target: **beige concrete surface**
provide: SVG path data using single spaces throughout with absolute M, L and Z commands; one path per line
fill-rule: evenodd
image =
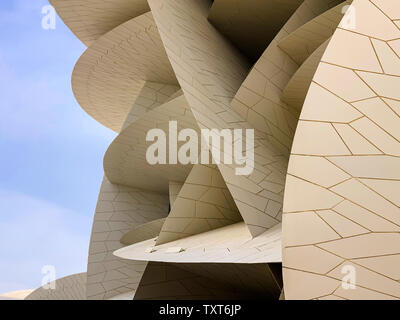
M 177 130 L 188 128 L 198 131 L 198 127 L 191 111 L 187 104 L 185 97 L 181 95 L 146 113 L 141 117 L 132 123 L 117 136 L 107 150 L 103 162 L 104 170 L 105 174 L 110 181 L 116 184 L 124 185 L 162 193 L 168 194 L 169 181 L 173 181 L 183 183 L 190 172 L 192 164 L 184 165 L 180 163 L 174 164 L 157 164 L 153 165 L 148 162 L 146 156 L 146 152 L 148 147 L 154 143 L 151 141 L 146 141 L 146 135 L 149 130 L 157 128 L 169 133 L 169 120 L 177 121 Z M 178 148 L 184 143 L 185 142 L 178 142 Z
M 52 283 L 50 288 L 41 287 L 33 291 L 28 295 L 24 297 L 24 300 L 86 300 L 86 273 L 79 273 L 57 279 Z
M 175 200 L 158 236 L 156 243 L 157 245 L 222 227 L 243 220 L 228 189 L 216 165 L 206 165 L 198 164 L 193 166 L 191 171 L 186 179 Z
M 262 263 L 278 263 L 282 261 L 281 242 L 281 225 L 277 225 L 258 236 L 253 238 L 243 222 L 241 222 L 183 238 L 160 245 L 156 243 L 156 238 L 150 239 L 116 250 L 113 254 L 121 258 L 132 260 L 163 262 L 186 263 L 241 263 L 245 264 Z
M 57 12 L 64 22 L 71 30 L 85 45 L 90 46 L 93 42 L 106 33 L 123 23 L 150 10 L 146 0 L 133 0 L 129 1 L 123 0 L 48 0 Z
M 83 109 L 95 119 L 114 131 L 119 132 L 134 102 L 139 96 L 146 82 L 153 82 L 165 85 L 177 85 L 176 78 L 167 57 L 151 13 L 149 12 L 124 22 L 92 43 L 76 63 L 72 76 L 72 87 L 75 97 Z M 171 89 L 165 88 L 167 96 L 172 94 Z
M 140 225 L 134 228 L 123 235 L 120 240 L 120 243 L 127 246 L 153 238 L 158 236 L 164 223 L 166 218 L 160 218 L 162 219 L 157 219 Z
M 400 183 L 398 155 L 400 148 L 398 94 L 400 54 L 397 44 L 400 37 L 400 28 L 391 16 L 400 13 L 400 2 L 355 0 L 352 5 L 356 14 L 355 29 L 347 27 L 342 23 L 333 35 L 317 69 L 304 104 L 292 149 L 286 184 L 283 221 L 283 258 L 285 299 L 317 299 L 321 298 L 366 299 L 400 299 L 400 287 L 398 270 L 400 213 L 398 198 Z M 346 290 L 342 287 L 343 268 L 350 268 L 355 271 L 355 288 Z
M 10 292 L 0 294 L 0 300 L 23 300 L 30 294 L 35 290 L 29 289 L 31 290 L 21 290 Z
M 139 283 L 147 262 L 130 261 L 119 258 L 113 255 L 113 251 L 124 246 L 120 241 L 125 234 L 133 229 L 151 221 L 166 217 L 168 213 L 168 196 L 156 193 L 114 184 L 110 183 L 106 178 L 104 178 L 100 192 L 93 223 L 89 250 L 87 276 L 87 299 L 108 299 L 124 293 L 135 291 Z
M 119 133 L 106 152 L 103 163 L 105 174 L 94 218 L 89 254 L 85 299 L 225 299 L 263 297 L 267 299 L 400 299 L 400 202 L 398 198 L 400 191 L 400 93 L 400 3 L 396 0 L 323 0 L 265 1 L 183 0 L 81 1 L 51 0 L 60 16 L 78 37 L 89 46 L 77 63 L 72 78 L 73 91 L 82 108 L 98 121 Z M 178 120 L 178 129 L 193 128 L 198 134 L 201 129 L 254 129 L 254 167 L 251 173 L 241 176 L 234 173 L 239 166 L 221 163 L 216 165 L 149 164 L 145 157 L 148 144 L 145 138 L 149 129 L 159 128 L 167 132 L 170 120 Z M 355 289 L 348 289 L 342 284 L 347 270 L 353 270 Z M 212 152 L 230 153 L 213 148 Z

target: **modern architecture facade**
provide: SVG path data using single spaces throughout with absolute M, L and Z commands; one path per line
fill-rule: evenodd
M 59 279 L 55 290 L 37 289 L 26 299 L 386 299 L 400 299 L 400 2 L 396 0 L 124 0 L 50 0 L 60 17 L 87 48 L 76 64 L 72 76 L 72 88 L 77 101 L 89 115 L 118 134 L 103 157 L 104 175 L 94 216 L 86 273 Z M 237 175 L 237 164 L 227 163 L 150 164 L 145 155 L 151 143 L 145 138 L 151 129 L 160 129 L 167 133 L 172 120 L 179 130 L 190 128 L 201 136 L 204 129 L 254 130 L 254 162 L 250 175 Z M 231 152 L 224 145 L 223 154 Z

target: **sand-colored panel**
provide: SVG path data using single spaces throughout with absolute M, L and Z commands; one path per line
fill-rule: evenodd
M 166 55 L 156 26 L 151 13 L 149 12 L 130 20 L 115 28 L 98 39 L 85 51 L 76 64 L 72 76 L 72 87 L 75 97 L 83 109 L 100 123 L 117 132 L 121 130 L 124 122 L 135 101 L 139 96 L 146 81 L 167 85 L 177 85 L 176 78 Z
M 344 67 L 359 70 L 364 70 L 372 72 L 382 72 L 382 68 L 376 55 L 372 44 L 369 37 L 338 29 L 332 37 L 329 44 L 330 48 L 322 57 L 322 62 L 334 63 Z M 347 47 L 346 51 L 342 50 Z
M 350 151 L 354 155 L 371 155 L 375 154 L 379 155 L 383 153 L 376 147 L 375 147 L 373 143 L 369 141 L 349 124 L 339 123 L 332 124 L 335 129 L 342 139 L 344 141 L 346 141 L 346 145 Z
M 23 299 L 25 300 L 86 300 L 86 289 L 87 273 L 78 273 L 55 280 L 55 282 L 50 284 L 49 288 L 41 287 L 32 292 Z
M 343 25 L 341 27 L 360 34 L 386 41 L 400 38 L 400 30 L 389 18 L 376 1 L 358 1 L 353 1 L 352 5 L 353 9 L 356 14 L 356 23 L 349 26 Z M 398 15 L 397 11 L 399 10 L 398 6 L 393 6 L 394 10 L 391 15 Z M 370 23 L 373 18 L 374 24 Z M 389 0 L 388 3 L 392 2 Z
M 340 281 L 313 273 L 306 272 L 284 268 L 283 270 L 285 276 L 284 280 L 285 300 L 314 299 L 329 295 L 333 293 L 340 284 Z
M 113 255 L 114 251 L 124 246 L 120 241 L 125 234 L 133 229 L 151 221 L 166 217 L 168 213 L 168 196 L 160 194 L 113 184 L 104 178 L 100 192 L 93 223 L 89 251 L 86 292 L 87 299 L 104 300 L 125 293 L 131 293 L 135 291 L 146 266 L 146 262 L 130 261 L 121 259 Z
M 355 284 L 356 288 L 352 290 L 357 290 L 357 286 L 361 286 L 361 287 L 389 295 L 395 298 L 400 299 L 400 283 L 389 278 L 381 275 L 374 270 L 369 270 L 355 263 L 345 262 L 343 264 L 331 271 L 328 275 L 339 280 L 343 278 L 343 274 L 341 271 L 344 266 L 350 266 L 355 269 L 356 279 Z
M 73 90 L 78 101 L 91 116 L 119 134 L 107 151 L 104 160 L 105 175 L 95 213 L 89 252 L 87 280 L 84 288 L 87 299 L 229 299 L 254 297 L 296 299 L 400 299 L 400 276 L 396 266 L 399 262 L 400 203 L 398 199 L 400 178 L 400 95 L 400 6 L 393 0 L 360 0 L 230 1 L 184 0 L 80 1 L 52 0 L 57 10 L 70 28 L 89 47 L 77 63 L 72 80 Z M 254 129 L 254 155 L 248 157 L 247 173 L 239 175 L 241 164 L 171 164 L 172 155 L 156 165 L 149 164 L 147 133 L 156 128 L 169 133 L 171 121 L 177 121 L 177 130 L 191 128 L 199 135 L 200 129 Z M 233 156 L 226 146 L 205 148 L 213 156 Z M 354 270 L 355 289 L 346 289 L 344 279 L 348 270 Z M 63 299 L 70 294 L 66 289 L 59 297 Z M 284 290 L 281 274 L 283 264 Z
M 325 122 L 308 121 L 302 120 L 298 122 L 297 135 L 292 147 L 292 153 L 300 155 L 317 155 L 322 156 L 345 155 L 350 155 L 351 153 L 341 138 L 336 131 L 332 124 Z
M 305 291 L 300 291 L 297 286 L 304 278 L 304 274 L 285 268 L 287 262 L 291 265 L 296 261 L 306 273 L 324 280 L 319 283 L 319 290 L 327 292 L 326 298 L 340 297 L 346 299 L 399 299 L 399 282 L 393 266 L 400 249 L 399 244 L 400 210 L 398 200 L 399 165 L 398 158 L 400 149 L 399 132 L 398 95 L 399 79 L 397 75 L 400 58 L 391 46 L 392 40 L 399 37 L 399 29 L 389 17 L 398 13 L 385 14 L 389 7 L 396 11 L 396 5 L 388 1 L 380 8 L 379 0 L 375 1 L 354 0 L 348 12 L 354 11 L 357 20 L 354 29 L 345 18 L 333 35 L 312 80 L 332 98 L 324 99 L 314 93 L 316 86 L 312 85 L 307 95 L 294 140 L 289 170 L 296 173 L 296 177 L 316 183 L 342 200 L 332 206 L 331 198 L 324 199 L 315 191 L 309 193 L 309 207 L 325 206 L 324 210 L 317 210 L 314 214 L 327 223 L 318 225 L 315 219 L 309 219 L 312 213 L 295 213 L 305 210 L 303 192 L 291 185 L 299 183 L 289 175 L 286 181 L 283 221 L 283 255 L 285 298 L 314 299 Z M 304 244 L 318 247 L 325 252 L 347 260 L 327 274 L 317 269 L 320 263 L 312 260 L 318 258 L 318 253 L 310 254 L 300 252 L 295 255 L 293 249 Z M 324 184 L 315 180 L 314 176 L 326 161 L 348 177 L 334 185 Z M 346 273 L 344 267 L 355 267 L 356 289 L 348 290 L 339 285 L 334 291 L 329 281 L 333 278 L 341 281 Z M 298 161 L 299 154 L 313 158 L 314 167 Z M 336 112 L 325 112 L 320 116 L 327 104 L 321 108 L 321 101 L 329 103 Z M 314 228 L 314 235 L 322 235 L 309 243 L 307 231 Z M 339 237 L 334 240 L 329 232 L 324 232 L 327 224 Z M 285 217 L 302 217 L 294 223 Z M 287 208 L 294 213 L 287 214 Z M 353 112 L 354 118 L 348 116 Z
M 29 289 L 27 290 L 21 290 L 4 293 L 0 294 L 0 300 L 22 300 L 24 299 L 34 291 L 33 289 Z
M 154 220 L 134 228 L 128 232 L 123 235 L 120 240 L 121 244 L 125 245 L 125 246 L 129 245 L 156 237 L 159 233 L 165 221 L 165 217 L 160 219 Z
M 398 281 L 400 280 L 400 270 L 398 266 L 400 265 L 400 254 L 396 254 L 392 255 L 378 257 L 362 258 L 353 260 L 354 262 L 367 268 L 371 270 L 375 270 L 379 273 Z
M 369 256 L 380 256 L 399 253 L 400 244 L 400 233 L 371 233 L 352 237 L 346 238 L 319 244 L 318 246 L 334 254 L 336 254 L 347 259 L 368 257 Z
M 169 121 L 177 121 L 177 133 L 182 129 L 193 129 L 199 134 L 196 122 L 183 96 L 180 96 L 146 113 L 123 130 L 112 143 L 105 154 L 103 163 L 105 174 L 111 182 L 138 188 L 160 192 L 168 194 L 169 186 L 169 181 L 184 182 L 192 167 L 192 164 L 184 165 L 180 163 L 167 163 L 168 150 L 166 148 L 165 159 L 154 164 L 149 163 L 147 155 L 150 146 L 159 142 L 156 138 L 152 141 L 146 141 L 147 133 L 153 129 L 161 129 L 165 134 L 165 141 L 167 142 L 170 128 Z M 179 142 L 177 145 L 178 149 L 186 142 Z M 150 157 L 159 153 L 150 153 Z
M 343 259 L 314 246 L 302 246 L 296 247 L 287 248 L 284 254 L 287 255 L 285 258 L 286 267 L 298 270 L 307 270 L 311 272 L 316 273 L 324 274 L 328 272 L 343 262 Z
M 338 97 L 316 83 L 312 83 L 308 90 L 307 99 L 321 102 L 317 110 L 311 109 L 311 105 L 305 102 L 305 106 L 302 111 L 301 118 L 302 119 L 312 120 L 317 121 L 325 121 L 329 120 L 333 122 L 343 123 L 347 123 L 362 117 L 361 113 L 351 105 Z
M 123 124 L 121 131 L 137 120 L 141 117 L 147 112 L 152 110 L 166 102 L 175 98 L 176 98 L 175 94 L 179 93 L 179 87 L 174 85 L 167 85 L 159 83 L 146 81 L 144 85 L 136 99 Z
M 287 235 L 285 234 L 283 245 L 286 247 L 297 246 L 310 245 L 312 244 L 341 238 L 341 236 L 315 212 L 297 212 L 299 213 L 283 214 L 283 223 L 285 226 L 285 231 Z
M 321 63 L 316 72 L 313 80 L 320 85 L 325 88 L 344 101 L 349 102 L 361 100 L 374 97 L 375 95 L 373 91 L 359 78 L 355 72 L 349 69 L 340 67 L 325 63 Z
M 207 166 L 199 164 L 194 166 L 191 171 L 181 189 L 161 230 L 156 243 L 158 245 L 196 234 L 209 231 L 215 228 L 220 227 L 239 222 L 242 218 L 226 185 L 215 185 L 215 181 L 223 181 L 220 173 L 218 169 L 215 165 Z
M 150 10 L 146 0 L 134 0 L 132 1 L 120 0 L 50 0 L 51 5 L 55 8 L 60 17 L 71 30 L 87 47 L 104 34 L 125 22 Z
M 325 11 L 311 20 L 301 26 L 287 36 L 280 40 L 279 47 L 289 55 L 297 64 L 301 65 L 310 55 L 313 52 L 333 34 L 343 16 L 343 8 L 351 3 L 351 1 L 335 0 L 337 1 L 321 1 L 325 6 Z
M 371 39 L 373 45 L 380 62 L 385 73 L 391 74 L 395 75 L 400 76 L 400 62 L 398 58 L 397 53 L 384 41 L 379 40 L 375 39 Z
M 174 181 L 169 181 L 169 191 L 170 207 L 172 207 L 183 185 L 183 183 Z
M 248 72 L 248 64 L 242 55 L 225 39 L 211 25 L 207 20 L 208 12 L 207 2 L 197 1 L 188 2 L 169 0 L 162 3 L 155 1 L 149 2 L 168 55 L 188 103 L 200 128 L 213 128 L 217 129 L 234 128 L 248 128 L 247 124 L 236 112 L 231 109 L 230 103 L 240 85 Z M 260 151 L 260 155 L 256 153 L 255 170 L 279 174 L 278 170 L 272 166 L 263 169 L 263 164 L 267 164 L 269 158 L 280 157 L 282 154 L 274 149 L 266 139 L 262 139 L 263 135 L 255 132 L 261 138 L 256 140 L 256 146 Z M 227 165 L 219 164 L 218 166 L 224 179 L 234 181 L 233 172 Z M 257 232 L 262 233 L 267 227 L 259 224 Z M 250 205 L 250 199 L 245 197 L 244 202 Z M 269 215 L 268 211 L 260 213 Z M 207 35 L 207 41 L 202 35 Z M 266 202 L 269 196 L 265 196 Z M 246 222 L 246 214 L 243 217 Z M 244 180 L 249 178 L 243 176 Z M 201 35 L 198 30 L 202 31 Z M 268 176 L 264 180 L 268 180 Z
M 331 210 L 320 210 L 316 212 L 320 217 L 336 231 L 340 236 L 344 237 L 348 237 L 362 234 L 369 233 L 369 230 L 368 230 L 356 223 L 346 218 Z
M 140 261 L 172 262 L 181 263 L 204 263 L 208 262 L 217 263 L 277 263 L 282 260 L 281 253 L 281 225 L 276 225 L 253 239 L 245 223 L 240 222 L 183 238 L 162 244 L 156 245 L 156 238 L 144 241 L 116 250 L 113 254 L 124 259 Z
M 291 159 L 289 164 L 288 173 L 296 177 L 301 177 L 306 180 L 310 182 L 324 187 L 328 187 L 333 186 L 350 178 L 348 174 L 330 162 L 326 159 L 319 157 L 292 155 Z
M 347 200 L 345 200 L 336 206 L 332 209 L 336 212 L 365 228 L 371 231 L 376 232 L 383 232 L 400 231 L 400 226 L 396 225 L 392 222 L 384 218 L 369 210 Z
M 327 40 L 316 49 L 306 60 L 299 68 L 296 72 L 292 77 L 284 89 L 281 96 L 282 101 L 298 110 L 301 110 L 305 100 L 307 92 L 311 84 L 312 79 L 323 54 L 330 40 Z

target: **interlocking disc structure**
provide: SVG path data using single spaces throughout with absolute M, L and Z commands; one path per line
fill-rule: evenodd
M 27 299 L 389 299 L 400 299 L 400 0 L 214 0 L 50 0 L 60 17 L 87 48 L 76 64 L 72 76 L 72 89 L 79 104 L 93 118 L 118 133 L 104 156 L 104 174 L 94 218 L 86 273 L 59 279 L 55 290 L 46 292 L 41 288 L 30 294 Z M 254 129 L 254 167 L 249 175 L 236 175 L 235 165 L 227 163 L 205 164 L 149 164 L 146 157 L 148 131 L 156 128 L 168 132 L 170 121 L 176 121 L 178 130 L 189 128 L 200 134 L 202 129 Z

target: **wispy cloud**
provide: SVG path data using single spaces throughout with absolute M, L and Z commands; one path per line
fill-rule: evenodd
M 0 222 L 0 274 L 4 276 L 0 280 L 0 293 L 5 292 L 36 287 L 40 286 L 42 277 L 41 270 L 44 265 L 55 265 L 57 278 L 73 273 L 86 271 L 88 248 L 91 226 L 91 218 L 58 206 L 50 202 L 17 192 L 4 191 L 0 189 L 0 214 L 2 218 Z

